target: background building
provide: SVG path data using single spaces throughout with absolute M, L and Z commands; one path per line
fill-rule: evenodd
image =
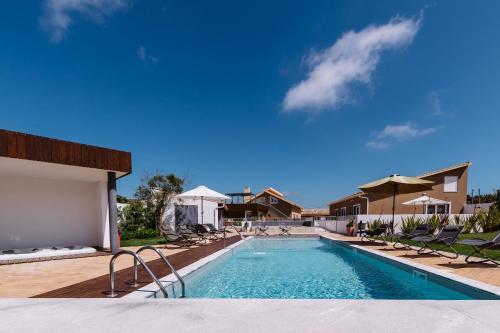
M 424 192 L 431 197 L 449 202 L 443 205 L 415 206 L 402 205 L 402 203 L 416 198 L 423 194 L 419 192 L 407 194 L 398 194 L 396 198 L 396 214 L 419 214 L 423 213 L 434 214 L 447 214 L 445 213 L 456 214 L 463 213 L 467 198 L 468 168 L 472 162 L 466 162 L 461 164 L 456 165 L 423 174 L 416 177 L 435 182 L 431 189 Z M 375 215 L 392 214 L 392 194 L 369 194 L 361 192 L 357 192 L 353 194 L 334 201 L 329 204 L 330 216 L 364 215 L 368 214 Z

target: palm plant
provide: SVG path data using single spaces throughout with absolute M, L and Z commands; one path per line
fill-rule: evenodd
M 432 216 L 427 218 L 426 221 L 426 223 L 430 225 L 430 228 L 429 233 L 432 234 L 438 229 L 442 226 L 441 223 L 441 219 L 436 215 L 432 215 Z
M 475 215 L 478 215 L 477 220 L 477 224 L 481 229 L 484 233 L 500 230 L 500 212 L 498 209 L 494 208 L 492 209 L 491 209 L 487 212 L 481 212 Z
M 417 217 L 413 216 L 410 216 L 406 217 L 402 217 L 401 222 L 402 220 L 401 228 L 401 232 L 404 234 L 410 234 L 417 226 L 417 225 L 422 223 L 424 219 Z
M 367 229 L 370 231 L 374 231 L 380 228 L 380 227 L 384 222 L 381 218 L 374 220 L 371 222 L 367 224 Z

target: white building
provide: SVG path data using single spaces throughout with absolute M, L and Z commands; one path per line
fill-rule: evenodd
M 81 245 L 110 249 L 114 252 L 118 251 L 116 217 L 116 179 L 131 173 L 131 157 L 130 153 L 3 130 L 0 130 L 0 250 L 12 252 L 12 249 Z

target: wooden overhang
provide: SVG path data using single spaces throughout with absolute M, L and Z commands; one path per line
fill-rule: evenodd
M 131 153 L 122 151 L 55 139 L 17 132 L 0 129 L 0 156 L 4 157 L 58 164 L 99 169 L 120 172 L 127 174 L 132 172 Z

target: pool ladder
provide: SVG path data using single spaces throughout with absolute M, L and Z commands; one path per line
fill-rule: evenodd
M 155 247 L 148 245 L 140 248 L 135 252 L 128 250 L 121 250 L 117 253 L 111 258 L 109 267 L 110 269 L 110 291 L 107 296 L 110 297 L 115 297 L 118 295 L 115 291 L 115 275 L 114 264 L 117 258 L 122 255 L 130 255 L 134 257 L 133 276 L 133 281 L 131 285 L 133 287 L 139 287 L 138 278 L 138 263 L 143 267 L 146 272 L 153 280 L 161 290 L 165 298 L 168 298 L 168 292 L 160 281 L 140 256 L 140 253 L 145 250 L 151 250 L 157 253 L 164 262 L 171 270 L 174 275 L 175 275 L 181 286 L 181 294 L 180 298 L 185 298 L 185 283 L 182 278 L 178 273 L 173 266 L 162 252 Z

